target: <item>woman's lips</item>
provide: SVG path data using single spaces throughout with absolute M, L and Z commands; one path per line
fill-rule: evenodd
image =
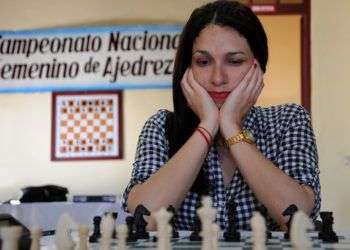
M 215 100 L 225 100 L 230 93 L 230 92 L 225 91 L 221 92 L 210 91 L 208 92 L 211 97 Z

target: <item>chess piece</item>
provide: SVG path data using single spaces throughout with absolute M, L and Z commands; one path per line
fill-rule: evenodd
M 0 234 L 2 241 L 2 250 L 17 250 L 19 245 L 19 239 L 21 236 L 22 231 L 22 227 L 18 226 L 11 226 L 9 227 L 1 227 L 0 230 Z
M 322 228 L 320 233 L 319 231 L 319 240 L 320 238 L 323 242 L 332 243 L 336 243 L 339 241 L 338 237 L 333 229 L 334 220 L 332 212 L 324 211 L 325 212 L 320 212 L 320 214 L 322 221 Z
M 289 239 L 290 237 L 291 222 L 295 213 L 298 211 L 298 207 L 294 204 L 292 204 L 286 208 L 283 212 L 282 215 L 285 216 L 290 216 L 289 219 L 286 224 L 287 228 L 287 232 L 285 232 L 284 237 L 285 239 Z
M 201 235 L 200 237 L 201 226 L 201 222 L 198 216 L 198 208 L 202 207 L 201 206 L 201 201 L 199 201 L 196 206 L 196 214 L 194 218 L 193 229 L 193 230 L 189 237 L 190 241 L 201 241 L 202 239 Z
M 180 232 L 176 231 L 175 224 L 175 209 L 171 204 L 167 209 L 168 212 L 172 213 L 172 216 L 170 220 L 170 224 L 172 228 L 172 238 L 175 239 L 179 238 L 179 233 Z
M 101 250 L 109 250 L 111 249 L 111 245 L 113 232 L 115 226 L 114 221 L 111 214 L 107 214 L 109 215 L 103 217 L 101 223 L 101 232 L 102 236 L 101 237 Z
M 31 241 L 31 243 L 30 250 L 40 250 L 40 240 L 42 233 L 41 229 L 37 227 L 30 229 Z
M 265 250 L 266 248 L 266 225 L 264 217 L 258 212 L 254 212 L 250 222 L 252 231 L 253 250 Z
M 210 197 L 205 195 L 202 199 L 202 207 L 197 210 L 197 213 L 201 221 L 201 226 L 202 224 L 200 235 L 202 238 L 202 250 L 212 250 L 212 242 L 213 244 L 212 235 L 212 225 L 214 220 L 215 220 L 216 211 L 217 210 L 212 207 L 212 202 Z
M 112 215 L 113 221 L 114 219 L 114 224 L 117 225 L 118 213 L 117 212 L 113 212 Z M 117 238 L 116 226 L 114 229 L 112 238 L 115 239 Z
M 78 250 L 87 250 L 88 248 L 89 230 L 89 228 L 85 225 L 80 225 L 78 229 L 79 235 L 79 237 Z
M 71 235 L 71 231 L 74 225 L 74 223 L 70 216 L 67 214 L 63 214 L 59 219 L 56 227 L 55 236 L 55 243 L 57 250 L 73 250 L 75 247 L 75 243 Z
M 268 221 L 268 212 L 266 207 L 262 205 L 259 208 L 258 206 L 257 212 L 261 212 L 259 213 L 262 215 L 265 220 L 265 226 L 266 224 L 267 219 Z M 272 233 L 267 227 L 267 225 L 266 228 L 266 239 L 271 239 L 272 237 Z
M 134 213 L 134 217 L 136 230 L 136 235 L 137 239 L 148 239 L 150 238 L 149 234 L 146 230 L 147 223 L 144 218 L 144 215 L 148 216 L 151 215 L 150 211 L 145 207 L 141 204 L 137 206 Z
M 93 234 L 90 236 L 89 241 L 89 242 L 94 243 L 94 242 L 98 242 L 98 241 L 101 236 L 100 223 L 101 225 L 101 217 L 99 216 L 95 216 L 93 219 Z
M 312 245 L 312 243 L 307 233 L 308 230 L 314 229 L 314 225 L 310 219 L 303 211 L 299 210 L 294 215 L 291 224 L 291 232 L 290 234 L 291 242 L 295 250 L 306 250 L 311 249 Z
M 228 225 L 226 230 L 223 235 L 224 236 L 224 240 L 230 242 L 239 242 L 241 238 L 240 232 L 239 232 L 237 228 L 236 213 L 236 208 L 237 206 L 233 198 L 225 205 L 227 206 L 228 216 Z
M 126 241 L 128 229 L 126 225 L 124 224 L 122 224 L 116 227 L 118 242 L 118 247 L 117 245 L 118 250 L 126 250 Z
M 218 242 L 220 231 L 220 227 L 215 223 L 213 223 L 211 228 L 212 234 L 212 250 L 218 250 Z
M 157 249 L 160 250 L 170 250 L 170 237 L 171 239 L 170 233 L 172 232 L 172 228 L 169 224 L 169 222 L 172 216 L 172 214 L 166 210 L 163 207 L 153 215 L 157 223 Z
M 134 232 L 134 217 L 132 216 L 127 216 L 129 217 L 125 217 L 127 218 L 125 219 L 128 231 L 127 242 L 133 242 L 137 240 L 136 234 Z

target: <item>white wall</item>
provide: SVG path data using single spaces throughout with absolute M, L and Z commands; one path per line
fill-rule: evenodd
M 33 184 L 37 185 L 52 182 L 69 187 L 71 193 L 108 193 L 119 194 L 128 181 L 138 133 L 147 117 L 160 107 L 171 108 L 171 97 L 170 90 L 124 91 L 124 144 L 125 159 L 118 161 L 50 162 L 50 154 L 51 94 L 0 94 L 0 200 L 17 192 L 20 187 Z M 345 164 L 345 157 L 350 155 L 350 122 L 349 113 L 350 101 L 348 97 L 350 90 L 349 78 L 350 38 L 350 17 L 350 0 L 312 0 L 312 116 L 317 138 L 320 160 L 323 205 L 322 209 L 334 210 L 337 228 L 350 227 L 350 216 L 348 211 L 350 207 L 349 174 L 350 163 Z M 141 1 L 137 0 L 120 1 L 114 0 L 78 0 L 74 1 L 20 0 L 0 0 L 0 29 L 26 29 L 46 27 L 61 27 L 83 25 L 101 25 L 127 23 L 163 23 L 184 22 L 193 8 L 207 1 L 194 1 L 180 0 L 176 1 L 154 0 Z
M 349 15 L 350 11 L 350 0 L 312 0 L 312 53 L 312 111 L 314 127 L 316 131 L 321 173 L 322 194 L 323 198 L 322 209 L 334 211 L 335 215 L 335 223 L 338 228 L 350 228 L 350 129 L 350 118 L 349 114 L 350 104 L 350 79 L 349 75 L 350 65 L 349 61 L 350 55 L 350 19 Z

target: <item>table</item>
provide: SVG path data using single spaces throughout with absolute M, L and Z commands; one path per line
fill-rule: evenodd
M 125 219 L 128 214 L 122 210 L 120 201 L 118 200 L 115 202 L 89 202 L 85 203 L 63 202 L 46 202 L 22 203 L 17 205 L 7 204 L 0 204 L 0 213 L 5 213 L 10 214 L 22 223 L 28 228 L 32 228 L 34 226 L 40 226 L 44 232 L 52 231 L 55 230 L 57 222 L 61 215 L 65 213 L 69 214 L 76 223 L 86 225 L 92 228 L 93 224 L 93 217 L 102 215 L 106 212 L 118 212 L 117 224 L 124 223 Z

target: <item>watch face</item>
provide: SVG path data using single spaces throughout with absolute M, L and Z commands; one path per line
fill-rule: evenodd
M 255 139 L 253 135 L 249 130 L 245 130 L 244 133 L 247 139 L 253 141 L 251 142 L 255 142 Z

